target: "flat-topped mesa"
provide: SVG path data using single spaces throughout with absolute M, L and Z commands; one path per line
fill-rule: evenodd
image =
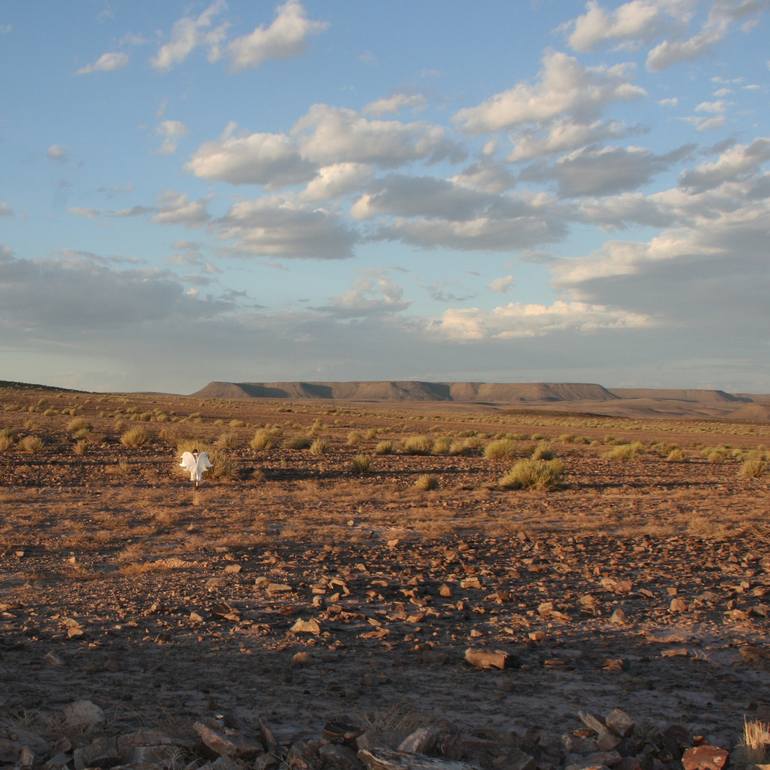
M 250 383 L 214 382 L 191 395 L 202 398 L 237 399 L 261 398 L 312 399 L 332 399 L 366 401 L 452 401 L 466 403 L 535 403 L 569 401 L 606 401 L 618 398 L 599 384 L 567 383 L 509 383 L 393 381 L 297 382 Z
M 618 397 L 624 399 L 648 399 L 682 401 L 708 404 L 717 403 L 730 403 L 751 402 L 750 398 L 734 395 L 718 389 L 681 389 L 659 388 L 610 388 L 611 392 Z

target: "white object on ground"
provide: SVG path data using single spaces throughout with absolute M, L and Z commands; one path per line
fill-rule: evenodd
M 198 454 L 197 458 L 190 452 L 184 452 L 179 466 L 184 468 L 190 472 L 190 480 L 198 482 L 203 478 L 203 473 L 213 467 L 206 452 L 202 452 Z

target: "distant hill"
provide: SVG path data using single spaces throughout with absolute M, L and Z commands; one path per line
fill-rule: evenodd
M 0 389 L 34 390 L 81 393 L 86 392 L 78 390 L 47 385 L 22 382 L 0 380 Z
M 367 402 L 435 402 L 466 404 L 481 404 L 543 410 L 560 413 L 573 412 L 629 418 L 658 417 L 721 418 L 762 422 L 770 422 L 770 395 L 733 394 L 715 389 L 606 388 L 599 384 L 585 383 L 498 383 L 462 382 L 391 381 L 378 381 L 234 383 L 214 381 L 192 395 L 199 398 L 230 399 L 252 399 L 257 398 L 286 399 L 341 400 Z
M 212 382 L 192 395 L 197 397 L 234 399 L 253 398 L 324 399 L 370 401 L 449 401 L 467 403 L 543 403 L 567 401 L 598 401 L 613 400 L 618 398 L 601 385 L 574 383 L 510 383 L 391 381 L 349 381 L 345 382 L 294 382 L 246 383 Z

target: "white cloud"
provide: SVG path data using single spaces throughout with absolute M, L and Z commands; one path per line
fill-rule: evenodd
M 605 43 L 617 43 L 636 44 L 651 40 L 661 32 L 673 17 L 679 21 L 688 19 L 695 4 L 690 0 L 633 0 L 623 3 L 613 10 L 605 10 L 597 0 L 588 0 L 585 13 L 562 27 L 569 32 L 569 43 L 572 48 L 581 52 L 590 51 Z
M 445 130 L 441 126 L 420 122 L 405 123 L 394 120 L 370 120 L 351 109 L 333 107 L 325 104 L 315 104 L 294 126 L 292 133 L 299 143 L 301 153 L 305 158 L 323 165 L 345 162 L 368 163 L 391 167 L 418 160 L 437 162 L 441 160 L 462 160 L 466 153 L 457 143 L 447 138 Z
M 540 180 L 552 179 L 557 183 L 560 196 L 571 197 L 590 195 L 606 195 L 634 189 L 650 181 L 653 177 L 689 155 L 694 148 L 691 144 L 662 155 L 657 155 L 644 148 L 629 145 L 625 147 L 590 147 L 581 149 L 564 156 L 552 165 L 535 165 L 522 172 L 522 178 Z
M 721 100 L 716 101 L 704 101 L 699 103 L 695 108 L 695 112 L 718 113 L 724 113 L 726 109 L 726 103 Z
M 508 292 L 515 284 L 515 280 L 513 275 L 505 275 L 494 279 L 488 283 L 488 287 L 492 292 L 504 294 Z
M 67 150 L 63 146 L 56 144 L 49 146 L 47 153 L 47 157 L 52 160 L 59 161 L 63 161 L 67 159 L 68 155 Z
M 283 134 L 269 133 L 258 133 L 239 135 L 235 124 L 229 124 L 220 139 L 204 143 L 194 154 L 186 166 L 187 170 L 204 179 L 224 181 L 234 184 L 262 184 L 275 187 L 307 181 L 315 175 L 317 166 L 301 157 L 296 147 L 290 138 Z
M 451 177 L 450 181 L 457 185 L 488 193 L 499 193 L 513 187 L 516 181 L 515 176 L 503 165 L 486 158 L 468 166 L 458 174 Z
M 364 107 L 363 112 L 377 116 L 401 111 L 405 109 L 420 110 L 426 106 L 426 98 L 421 94 L 395 93 L 388 97 L 382 98 L 369 103 Z
M 411 303 L 403 299 L 403 289 L 392 280 L 386 273 L 374 271 L 357 280 L 351 289 L 334 298 L 326 305 L 314 309 L 323 311 L 335 316 L 345 318 L 353 318 L 391 314 L 400 312 L 408 308 Z
M 628 65 L 585 67 L 574 58 L 560 52 L 545 52 L 537 82 L 533 85 L 523 82 L 506 91 L 497 94 L 479 105 L 459 110 L 452 119 L 461 129 L 473 133 L 500 130 L 524 123 L 550 120 L 568 114 L 580 122 L 593 119 L 610 102 L 631 100 L 645 95 L 644 89 L 629 82 L 627 78 L 629 70 Z
M 12 208 L 4 201 L 0 201 L 0 217 L 10 217 L 14 215 Z
M 163 194 L 160 199 L 157 207 L 152 215 L 152 221 L 161 224 L 181 224 L 190 226 L 203 225 L 209 218 L 205 200 L 192 201 L 184 194 L 170 191 Z
M 359 163 L 339 163 L 321 167 L 318 171 L 317 176 L 312 179 L 300 195 L 301 199 L 307 201 L 319 201 L 334 198 L 359 189 L 371 180 L 373 176 L 373 170 L 370 165 Z
M 298 0 L 289 0 L 276 9 L 276 17 L 270 26 L 257 26 L 250 34 L 233 39 L 228 45 L 227 51 L 234 69 L 239 70 L 258 66 L 269 59 L 286 59 L 304 52 L 309 35 L 320 33 L 329 27 L 327 22 L 310 20 L 306 17 L 304 8 Z
M 242 201 L 234 204 L 225 216 L 214 223 L 221 237 L 234 242 L 233 251 L 240 254 L 289 258 L 340 259 L 351 257 L 356 237 L 336 216 L 322 209 L 304 208 L 292 200 L 276 197 L 265 197 L 250 201 Z
M 714 0 L 706 20 L 698 33 L 686 39 L 673 39 L 665 40 L 656 46 L 648 53 L 646 61 L 647 69 L 651 71 L 660 71 L 680 62 L 695 59 L 706 53 L 726 36 L 734 23 L 742 18 L 763 12 L 770 6 L 769 0 Z
M 667 98 L 659 99 L 658 104 L 664 107 L 674 107 L 678 106 L 679 102 L 678 97 L 671 97 Z
M 700 116 L 689 116 L 681 119 L 683 120 L 691 125 L 699 132 L 720 128 L 726 124 L 726 117 L 723 115 L 715 115 L 710 117 Z
M 163 120 L 156 129 L 156 133 L 162 137 L 163 141 L 158 151 L 161 154 L 165 155 L 172 154 L 176 152 L 179 140 L 187 133 L 187 128 L 181 121 L 173 120 Z
M 151 60 L 152 67 L 160 71 L 167 71 L 184 61 L 198 46 L 204 46 L 208 48 L 208 61 L 215 61 L 221 57 L 221 47 L 228 27 L 227 23 L 211 28 L 215 18 L 226 8 L 226 0 L 215 0 L 197 17 L 183 17 L 176 21 L 172 28 L 169 41 L 161 46 L 156 54 Z
M 537 337 L 560 332 L 575 331 L 583 333 L 609 329 L 643 328 L 652 325 L 652 319 L 646 315 L 600 305 L 573 301 L 557 300 L 550 305 L 536 304 L 510 303 L 488 311 L 477 308 L 457 309 L 448 309 L 433 327 L 433 331 L 454 340 L 477 341 L 488 339 L 500 340 L 525 337 Z
M 718 157 L 714 162 L 703 164 L 683 174 L 680 181 L 682 186 L 696 191 L 700 191 L 715 187 L 725 182 L 744 178 L 759 169 L 761 165 L 770 160 L 770 137 L 761 137 L 756 139 L 749 145 L 737 144 L 729 148 Z
M 559 120 L 551 125 L 544 135 L 534 131 L 511 136 L 515 147 L 508 156 L 508 161 L 515 162 L 530 159 L 550 154 L 574 149 L 606 139 L 622 137 L 629 129 L 622 123 L 615 121 L 596 121 L 589 123 L 579 123 L 569 120 Z
M 70 207 L 68 210 L 71 214 L 85 218 L 92 219 L 98 218 L 102 212 L 96 209 L 85 207 Z
M 120 52 L 106 52 L 99 57 L 94 63 L 84 66 L 76 71 L 77 75 L 91 74 L 95 72 L 112 72 L 123 68 L 127 66 L 129 62 L 129 57 L 126 53 Z

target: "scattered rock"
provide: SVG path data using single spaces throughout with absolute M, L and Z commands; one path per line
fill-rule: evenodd
M 90 700 L 80 700 L 69 704 L 64 707 L 63 711 L 65 722 L 68 727 L 76 730 L 87 731 L 92 729 L 97 725 L 105 721 L 104 711 Z
M 506 668 L 513 667 L 515 663 L 515 658 L 505 651 L 499 650 L 488 650 L 476 648 L 468 648 L 465 652 L 465 660 L 471 665 L 477 668 L 486 669 L 497 669 L 502 670 Z
M 705 744 L 687 749 L 682 757 L 682 764 L 685 770 L 722 770 L 725 766 L 729 758 L 729 752 L 722 748 Z

